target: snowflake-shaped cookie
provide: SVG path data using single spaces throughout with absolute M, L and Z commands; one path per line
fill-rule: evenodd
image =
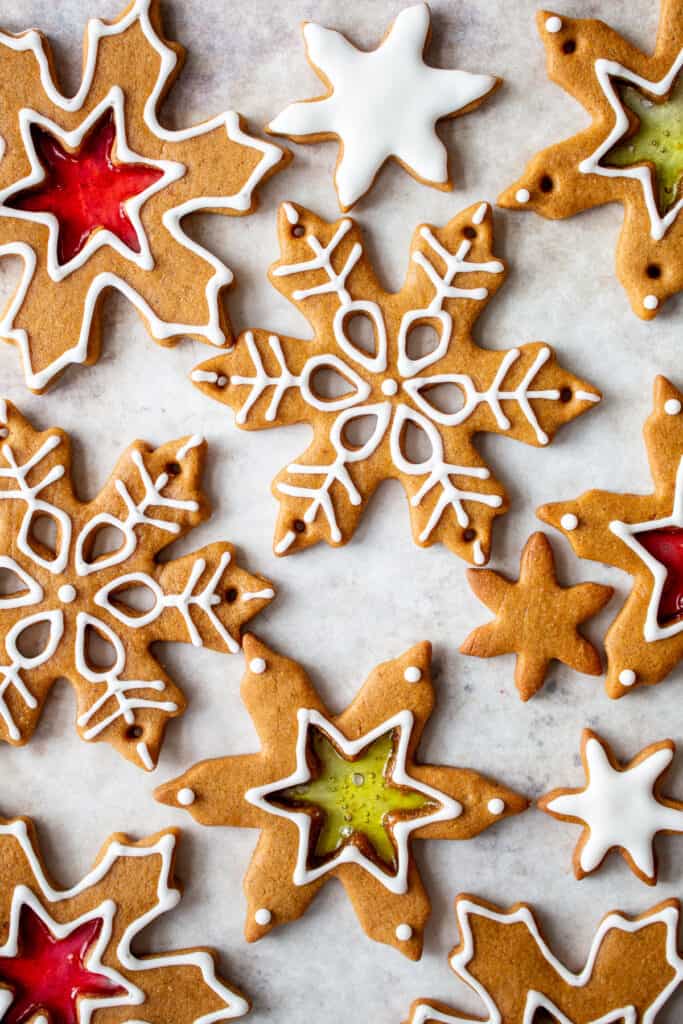
M 622 202 L 626 214 L 617 253 L 617 273 L 629 296 L 635 314 L 646 320 L 656 316 L 664 301 L 683 287 L 683 265 L 679 258 L 683 234 L 681 180 L 683 176 L 683 93 L 679 76 L 683 61 L 680 0 L 662 0 L 659 31 L 653 55 L 643 54 L 602 21 L 578 20 L 542 11 L 537 14 L 538 28 L 546 48 L 549 76 L 584 106 L 594 120 L 587 129 L 542 151 L 531 160 L 522 177 L 499 197 L 500 206 L 516 209 L 531 209 L 549 218 L 565 218 L 583 210 L 611 202 Z
M 555 789 L 540 799 L 539 807 L 560 820 L 582 824 L 584 828 L 574 854 L 575 876 L 580 879 L 598 869 L 609 852 L 619 848 L 633 873 L 649 884 L 657 882 L 657 866 L 653 844 L 658 832 L 683 832 L 683 804 L 661 795 L 662 777 L 671 765 L 675 752 L 673 740 L 664 740 L 646 747 L 624 767 L 618 762 L 608 744 L 588 728 L 582 734 L 581 755 L 587 783 L 583 789 Z
M 423 62 L 430 35 L 430 14 L 428 4 L 421 3 L 402 10 L 381 45 L 371 52 L 359 50 L 341 34 L 311 22 L 304 23 L 303 33 L 309 61 L 329 89 L 326 95 L 290 105 L 269 124 L 268 131 L 303 143 L 338 138 L 341 148 L 334 178 L 341 208 L 346 212 L 370 189 L 377 174 L 387 160 L 394 159 L 421 182 L 450 190 L 447 151 L 434 130 L 436 121 L 474 110 L 500 83 L 495 76 L 432 67 Z
M 28 819 L 0 820 L 0 1015 L 4 1024 L 88 1024 L 93 1019 L 100 1024 L 140 1021 L 156 1024 L 210 1024 L 245 1016 L 250 1004 L 217 977 L 212 952 L 202 948 L 138 956 L 135 949 L 140 932 L 179 903 L 180 893 L 173 878 L 177 831 L 170 829 L 135 843 L 122 834 L 112 836 L 104 846 L 89 873 L 67 890 L 54 886 L 43 865 L 33 824 Z
M 301 666 L 271 651 L 251 635 L 243 640 L 248 669 L 242 684 L 242 696 L 255 723 L 262 745 L 261 753 L 220 758 L 197 764 L 180 777 L 158 788 L 155 795 L 161 802 L 186 808 L 203 825 L 257 827 L 262 833 L 244 883 L 248 906 L 245 934 L 249 942 L 259 939 L 273 928 L 302 916 L 323 884 L 334 875 L 342 882 L 366 933 L 374 940 L 390 944 L 412 959 L 420 958 L 430 903 L 412 855 L 411 844 L 414 839 L 470 839 L 499 820 L 527 809 L 525 798 L 469 769 L 417 763 L 416 751 L 435 702 L 430 675 L 431 646 L 419 643 L 399 658 L 376 667 L 350 706 L 334 717 L 323 704 Z
M 65 98 L 54 79 L 54 60 L 47 40 L 35 29 L 16 36 L 0 32 L 0 256 L 20 256 L 24 266 L 18 289 L 0 320 L 0 336 L 19 346 L 28 388 L 42 392 L 72 363 L 95 363 L 100 350 L 100 312 L 104 293 L 115 288 L 134 305 L 155 341 L 168 346 L 184 334 L 220 346 L 231 338 L 222 295 L 233 279 L 229 269 L 184 232 L 183 218 L 202 210 L 242 216 L 254 210 L 254 188 L 288 160 L 280 148 L 245 134 L 238 115 L 230 110 L 194 127 L 172 131 L 160 125 L 156 111 L 181 69 L 183 49 L 162 39 L 158 0 L 134 0 L 115 22 L 90 21 L 86 33 L 82 81 L 74 97 Z
M 537 511 L 540 518 L 564 532 L 577 555 L 615 566 L 632 575 L 634 583 L 631 593 L 607 632 L 605 642 L 608 664 L 606 686 L 609 696 L 619 698 L 637 686 L 653 685 L 662 681 L 679 661 L 683 653 L 683 396 L 663 377 L 657 377 L 654 389 L 654 410 L 644 426 L 644 437 L 655 487 L 653 494 L 622 494 L 597 490 L 588 491 L 575 500 L 544 505 Z
M 603 918 L 595 934 L 584 968 L 575 974 L 548 947 L 531 907 L 521 902 L 506 910 L 464 893 L 456 899 L 456 914 L 461 940 L 450 956 L 451 969 L 483 1000 L 487 1014 L 485 1021 L 478 1017 L 475 1024 L 532 1024 L 546 1020 L 564 1024 L 651 1024 L 683 979 L 683 963 L 676 948 L 680 904 L 675 900 L 666 900 L 635 918 L 614 910 Z M 475 1018 L 460 1014 L 441 1003 L 418 999 L 411 1008 L 409 1024 L 474 1024 Z
M 93 501 L 81 503 L 72 490 L 69 439 L 60 429 L 36 432 L 10 403 L 0 404 L 0 632 L 0 738 L 19 745 L 28 741 L 36 726 L 50 688 L 59 677 L 67 677 L 78 691 L 78 730 L 84 740 L 107 740 L 129 759 L 149 770 L 155 767 L 167 719 L 184 711 L 184 697 L 148 650 L 157 641 L 184 641 L 222 651 L 238 651 L 241 627 L 269 602 L 274 592 L 266 579 L 248 574 L 235 564 L 233 546 L 218 542 L 172 561 L 157 561 L 164 548 L 210 516 L 209 505 L 198 487 L 207 444 L 196 435 L 152 449 L 138 440 L 124 453 L 109 481 Z
M 600 399 L 600 393 L 559 366 L 551 349 L 541 341 L 505 351 L 480 349 L 471 338 L 470 329 L 489 298 L 504 281 L 504 264 L 493 257 L 491 208 L 485 202 L 469 208 L 440 229 L 424 225 L 416 230 L 406 282 L 397 294 L 383 291 L 365 254 L 360 231 L 350 218 L 330 224 L 303 208 L 285 202 L 278 217 L 282 259 L 270 269 L 270 281 L 307 317 L 316 332 L 310 342 L 258 330 L 242 333 L 232 353 L 209 360 L 194 371 L 191 378 L 208 395 L 234 408 L 236 423 L 245 429 L 261 429 L 304 421 L 312 425 L 315 439 L 306 452 L 278 475 L 272 487 L 281 507 L 274 545 L 277 555 L 296 551 L 323 540 L 335 546 L 349 541 L 377 485 L 386 478 L 400 479 L 409 498 L 414 541 L 424 547 L 439 541 L 466 560 L 482 565 L 489 557 L 492 521 L 508 508 L 504 489 L 492 476 L 472 442 L 476 432 L 498 432 L 539 447 L 547 444 L 560 425 L 576 417 Z M 357 319 L 373 330 L 374 348 L 371 352 L 350 334 Z M 434 331 L 434 347 L 424 354 L 413 347 L 425 327 Z M 322 370 L 340 386 L 336 395 L 325 394 L 318 382 Z M 411 447 L 411 434 L 425 447 L 417 458 Z M 371 425 L 362 438 L 353 433 Z

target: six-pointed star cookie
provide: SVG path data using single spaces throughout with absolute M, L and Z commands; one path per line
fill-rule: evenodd
M 341 146 L 335 179 L 341 209 L 349 210 L 370 188 L 383 163 L 392 157 L 421 182 L 446 189 L 450 188 L 447 151 L 435 132 L 435 122 L 473 110 L 500 82 L 495 76 L 427 66 L 423 59 L 430 35 L 430 13 L 427 4 L 418 4 L 401 11 L 380 47 L 369 52 L 356 49 L 342 34 L 310 22 L 304 24 L 303 32 L 309 60 L 330 91 L 324 96 L 290 105 L 268 125 L 269 133 L 285 135 L 300 143 L 338 138 Z
M 587 491 L 577 499 L 544 505 L 537 512 L 541 519 L 563 531 L 579 556 L 618 567 L 634 576 L 634 585 L 628 598 L 607 632 L 605 643 L 608 663 L 606 686 L 609 696 L 621 697 L 635 686 L 656 684 L 665 678 L 683 654 L 683 396 L 662 376 L 656 379 L 654 391 L 654 410 L 644 426 L 644 437 L 655 487 L 651 495 L 621 494 L 596 490 Z
M 485 658 L 512 653 L 516 654 L 515 682 L 521 698 L 526 701 L 543 686 L 549 663 L 555 658 L 580 672 L 597 675 L 602 672 L 599 652 L 579 633 L 578 626 L 599 611 L 611 598 L 614 589 L 594 583 L 584 583 L 566 588 L 561 587 L 557 581 L 552 548 L 544 534 L 537 532 L 529 538 L 522 553 L 519 580 L 514 582 L 492 570 L 467 570 L 467 578 L 472 590 L 487 607 L 497 614 L 494 620 L 472 631 L 459 648 L 462 654 Z
M 653 842 L 658 832 L 683 832 L 683 803 L 661 796 L 661 778 L 671 765 L 675 752 L 675 743 L 669 739 L 647 746 L 627 765 L 621 766 L 607 743 L 588 728 L 582 733 L 581 754 L 587 781 L 583 789 L 555 789 L 539 800 L 539 808 L 560 819 L 583 824 L 584 828 L 573 857 L 575 876 L 580 879 L 598 869 L 609 852 L 614 849 L 619 849 L 633 872 L 646 883 L 655 884 L 657 880 L 657 866 Z
M 602 21 L 572 19 L 541 10 L 536 19 L 547 52 L 548 75 L 581 103 L 593 119 L 589 127 L 535 155 L 520 178 L 499 197 L 499 204 L 510 209 L 530 209 L 550 219 L 566 218 L 580 211 L 611 202 L 622 202 L 626 211 L 617 253 L 617 273 L 629 296 L 634 312 L 643 319 L 653 319 L 665 300 L 683 288 L 683 265 L 680 255 L 683 232 L 681 182 L 682 175 L 683 109 L 679 77 L 683 61 L 683 24 L 680 0 L 662 0 L 659 30 L 653 54 L 642 53 Z
M 419 959 L 430 904 L 410 849 L 414 838 L 470 839 L 503 817 L 524 811 L 526 799 L 468 769 L 416 763 L 416 749 L 435 702 L 430 675 L 431 645 L 417 644 L 400 657 L 376 667 L 350 706 L 336 717 L 326 709 L 302 668 L 248 635 L 243 643 L 248 666 L 241 693 L 259 733 L 263 750 L 258 754 L 231 756 L 201 762 L 155 792 L 161 802 L 186 808 L 201 824 L 260 828 L 261 836 L 244 883 L 248 906 L 245 934 L 249 942 L 260 938 L 274 927 L 301 916 L 329 876 L 337 876 L 346 889 L 366 933 L 375 940 L 393 945 L 411 959 Z

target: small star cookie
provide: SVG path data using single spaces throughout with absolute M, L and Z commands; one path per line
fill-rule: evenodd
M 675 743 L 669 739 L 649 745 L 624 767 L 618 762 L 608 744 L 588 728 L 582 733 L 581 756 L 586 776 L 586 786 L 581 789 L 555 789 L 539 800 L 539 807 L 554 817 L 583 825 L 583 831 L 575 850 L 573 861 L 575 874 L 578 880 L 597 870 L 611 850 L 619 849 L 632 871 L 644 882 L 653 885 L 657 882 L 657 864 L 653 843 L 658 832 L 683 833 L 683 803 L 661 796 L 662 776 L 668 771 L 675 753 Z
M 326 95 L 290 105 L 271 122 L 267 129 L 271 134 L 284 135 L 300 143 L 339 139 L 341 151 L 334 176 L 341 209 L 347 211 L 371 188 L 377 174 L 387 159 L 394 159 L 420 182 L 450 190 L 447 151 L 435 132 L 435 123 L 444 118 L 458 116 L 474 109 L 501 83 L 495 76 L 434 68 L 423 62 L 430 35 L 430 8 L 422 2 L 400 12 L 380 47 L 371 51 L 359 50 L 341 34 L 311 22 L 304 22 L 303 33 L 309 61 L 328 88 Z
M 611 587 L 589 582 L 566 588 L 561 587 L 557 581 L 552 547 L 544 534 L 538 531 L 529 538 L 521 555 L 519 580 L 514 582 L 494 570 L 467 570 L 468 581 L 474 593 L 497 616 L 494 620 L 472 631 L 460 647 L 462 654 L 485 658 L 512 653 L 516 654 L 515 682 L 522 701 L 530 699 L 543 686 L 550 661 L 556 659 L 584 674 L 599 675 L 602 669 L 599 653 L 579 631 L 578 626 L 599 611 L 611 598 L 613 591 Z

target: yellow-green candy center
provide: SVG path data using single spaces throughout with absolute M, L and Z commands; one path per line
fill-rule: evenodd
M 363 837 L 368 841 L 375 856 L 387 866 L 395 869 L 397 865 L 396 851 L 391 834 L 391 826 L 398 817 L 414 816 L 436 805 L 420 792 L 391 782 L 391 771 L 398 734 L 393 729 L 367 746 L 356 759 L 346 760 L 325 734 L 317 728 L 311 728 L 309 734 L 309 760 L 315 762 L 311 767 L 312 781 L 290 787 L 271 795 L 270 799 L 281 807 L 310 809 L 313 814 L 309 859 L 320 862 L 332 855 L 353 838 Z
M 680 181 L 683 174 L 683 76 L 678 76 L 668 99 L 655 103 L 635 87 L 621 83 L 616 86 L 623 107 L 635 115 L 637 122 L 635 129 L 612 148 L 603 159 L 604 166 L 627 167 L 647 163 L 652 167 L 654 191 L 660 215 L 664 216 L 677 200 Z

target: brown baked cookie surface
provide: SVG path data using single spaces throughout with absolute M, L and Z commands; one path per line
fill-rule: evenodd
M 527 809 L 527 799 L 469 769 L 419 763 L 416 759 L 420 738 L 435 704 L 430 672 L 431 645 L 421 642 L 400 657 L 376 667 L 352 703 L 338 716 L 324 706 L 300 664 L 275 653 L 251 635 L 244 638 L 247 667 L 241 693 L 261 740 L 261 752 L 206 760 L 156 790 L 156 799 L 171 806 L 185 807 L 198 822 L 207 825 L 259 828 L 261 834 L 243 885 L 247 899 L 246 939 L 255 941 L 274 928 L 302 916 L 321 887 L 332 875 L 341 881 L 369 938 L 392 945 L 412 960 L 420 959 L 430 902 L 411 851 L 415 839 L 470 839 L 501 819 Z
M 591 126 L 535 155 L 520 178 L 499 196 L 499 205 L 511 209 L 532 210 L 548 218 L 560 219 L 608 202 L 621 202 L 624 207 L 624 221 L 616 256 L 617 275 L 627 292 L 634 312 L 643 319 L 654 319 L 665 300 L 683 288 L 683 220 L 679 215 L 683 201 L 681 182 L 683 170 L 683 82 L 680 78 L 683 49 L 683 19 L 679 0 L 662 0 L 659 29 L 653 54 L 644 54 L 602 21 L 572 18 L 540 10 L 536 22 L 546 49 L 548 76 L 584 105 L 592 120 Z

